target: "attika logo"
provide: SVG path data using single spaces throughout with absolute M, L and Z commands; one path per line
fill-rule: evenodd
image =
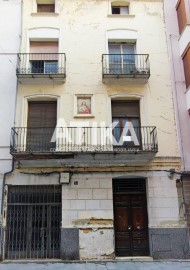
M 128 121 L 121 127 L 119 126 L 119 122 L 115 121 L 107 127 L 105 122 L 100 122 L 98 126 L 98 122 L 75 121 L 71 121 L 68 126 L 64 119 L 59 119 L 50 142 L 64 141 L 64 143 L 76 145 L 82 145 L 87 142 L 94 146 L 100 145 L 104 146 L 108 145 L 121 146 L 126 142 L 133 142 L 134 146 L 140 146 L 139 140 L 137 136 L 137 129 L 135 132 L 135 128 L 132 123 Z

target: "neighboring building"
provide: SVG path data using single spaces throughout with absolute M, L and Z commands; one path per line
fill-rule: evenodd
M 168 49 L 169 53 L 172 72 L 172 85 L 173 89 L 176 113 L 176 117 L 178 124 L 178 131 L 179 141 L 182 159 L 181 174 L 181 180 L 183 185 L 184 201 L 183 206 L 185 210 L 185 218 L 189 228 L 190 226 L 190 24 L 189 26 L 190 18 L 190 0 L 185 0 L 173 1 L 165 0 L 164 3 L 165 9 L 166 30 L 168 41 Z
M 10 136 L 11 132 L 10 128 L 14 125 L 15 108 L 17 85 L 17 78 L 15 72 L 17 61 L 17 55 L 16 55 L 20 48 L 21 38 L 21 0 L 1 1 L 0 2 L 0 64 L 1 62 L 0 69 L 0 203 L 1 207 L 0 224 L 2 223 L 2 193 L 4 182 L 5 174 L 12 170 L 12 157 L 10 154 Z
M 186 258 L 188 243 L 188 230 L 182 215 L 179 214 L 182 201 L 181 188 L 176 188 L 176 180 L 180 177 L 172 172 L 180 171 L 180 156 L 178 147 L 167 46 L 162 1 L 112 1 L 88 0 L 72 1 L 34 0 L 23 2 L 23 23 L 21 52 L 18 56 L 19 61 L 16 72 L 18 79 L 18 88 L 15 125 L 12 130 L 11 145 L 11 153 L 14 158 L 14 172 L 6 177 L 3 226 L 6 233 L 4 245 L 4 258 L 9 259 L 53 258 L 70 259 L 101 259 L 128 256 L 152 256 L 156 258 Z

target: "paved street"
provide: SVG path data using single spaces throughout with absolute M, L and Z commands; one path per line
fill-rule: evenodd
M 154 261 L 156 262 L 99 262 L 69 263 L 21 263 L 1 263 L 0 266 L 0 270 L 148 270 L 190 270 L 190 262 L 160 262 Z

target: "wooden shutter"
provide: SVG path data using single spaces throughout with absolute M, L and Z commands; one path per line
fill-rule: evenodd
M 140 117 L 139 106 L 139 101 L 112 101 L 112 117 Z
M 186 10 L 185 6 L 185 2 L 184 0 L 180 0 L 176 9 L 177 9 L 177 15 L 178 19 L 179 31 L 181 35 L 181 31 L 182 32 L 184 28 L 187 23 Z
M 189 47 L 183 58 L 184 71 L 185 75 L 186 87 L 188 88 L 190 85 L 190 47 Z
M 56 41 L 48 42 L 40 41 L 42 42 L 31 41 L 30 44 L 30 53 L 33 55 L 30 55 L 30 60 L 58 60 L 58 42 Z
M 51 148 L 55 148 L 55 142 L 51 142 L 52 136 L 54 132 L 56 125 L 56 119 L 57 103 L 52 101 L 53 102 L 29 102 L 28 111 L 28 123 L 27 136 L 26 151 L 33 152 L 49 152 Z
M 32 128 L 33 127 L 53 127 L 53 129 L 56 125 L 57 115 L 57 103 L 56 101 L 38 102 L 34 101 L 36 102 L 31 101 L 30 103 L 29 101 L 28 112 L 28 127 Z

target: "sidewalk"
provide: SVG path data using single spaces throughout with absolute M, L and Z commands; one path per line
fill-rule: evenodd
M 29 263 L 25 262 L 21 263 L 3 262 L 0 265 L 0 270 L 190 270 L 190 261 L 162 261 L 140 262 L 132 262 L 126 261 L 120 262 L 116 261 L 118 262 L 90 262 L 68 263 L 46 263 L 48 262 L 40 263 Z

